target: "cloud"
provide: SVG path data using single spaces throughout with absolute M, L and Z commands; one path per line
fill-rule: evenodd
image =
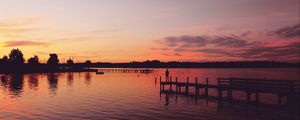
M 161 54 L 168 56 L 176 56 L 173 54 L 179 54 L 183 56 L 195 56 L 208 57 L 209 59 L 220 58 L 224 58 L 244 60 L 268 60 L 291 61 L 300 61 L 300 43 L 299 39 L 300 25 L 295 25 L 288 27 L 284 27 L 280 29 L 272 31 L 272 36 L 264 34 L 267 39 L 264 38 L 260 39 L 262 37 L 248 38 L 249 34 L 253 34 L 253 32 L 246 32 L 242 34 L 235 34 L 215 36 L 204 35 L 194 36 L 189 35 L 177 36 L 172 36 L 166 37 L 160 40 L 156 40 L 156 42 L 162 45 L 158 48 L 152 48 L 152 50 L 161 51 Z M 270 33 L 269 31 L 265 33 Z
M 169 56 L 183 56 L 181 54 L 177 53 L 173 54 L 163 53 L 160 55 Z
M 272 35 L 285 38 L 289 38 L 300 37 L 300 24 L 295 24 L 297 25 L 289 26 L 273 31 L 270 33 L 268 34 Z
M 22 17 L 14 18 L 0 19 L 0 27 L 17 27 L 33 24 L 39 22 L 42 18 L 43 17 L 34 16 L 30 16 L 32 17 Z
M 243 53 L 237 54 L 237 56 L 245 58 L 249 58 L 268 59 L 282 59 L 288 57 L 294 57 L 294 58 L 299 60 L 300 56 L 300 41 L 298 42 L 290 43 L 290 44 L 282 46 L 278 46 L 268 47 L 263 46 L 252 48 L 247 49 L 242 52 Z
M 35 30 L 36 29 L 28 28 L 16 28 L 12 27 L 8 28 L 1 28 L 0 26 L 0 33 L 15 33 L 30 32 Z
M 48 43 L 44 42 L 30 41 L 5 41 L 4 43 L 4 47 L 12 47 L 27 46 L 45 46 L 50 45 Z
M 94 32 L 100 34 L 104 33 L 108 33 L 119 32 L 121 30 L 117 29 L 105 29 L 101 30 L 98 30 Z
M 222 47 L 238 47 L 238 48 L 254 46 L 255 45 L 260 44 L 260 42 L 256 41 L 247 41 L 240 37 L 235 35 L 223 36 L 204 36 L 206 35 L 198 36 L 191 36 L 185 35 L 183 36 L 177 36 L 179 37 L 173 36 L 167 37 L 160 41 L 159 43 L 161 43 L 169 48 L 173 48 L 176 51 L 184 51 L 191 48 L 196 48 L 209 46 Z M 158 49 L 161 50 L 162 50 L 162 48 Z
M 17 17 L 19 18 L 14 18 L 0 19 L 0 37 L 9 39 L 22 38 L 24 36 L 23 33 L 32 32 L 32 31 L 36 31 L 37 29 L 30 25 L 37 23 L 41 20 L 41 17 Z
M 34 52 L 37 54 L 45 55 L 49 55 L 51 53 L 49 52 Z
M 245 32 L 240 34 L 241 37 L 245 37 L 253 33 L 251 31 L 247 31 Z
M 165 47 L 163 48 L 149 48 L 152 50 L 171 50 L 169 48 Z
M 71 42 L 81 41 L 79 42 L 90 40 L 96 40 L 101 38 L 97 37 L 94 37 L 84 36 L 82 37 L 68 37 L 60 38 L 52 40 L 54 42 L 68 42 L 73 41 Z
M 251 42 L 244 39 L 240 37 L 233 35 L 229 36 L 217 37 L 213 38 L 210 42 L 209 40 L 209 44 L 213 44 L 217 46 L 233 47 L 247 47 L 252 46 L 260 43 L 258 42 Z
M 207 44 L 208 38 L 205 36 L 193 36 L 183 35 L 185 36 L 180 36 L 178 37 L 174 36 L 170 36 L 165 38 L 162 43 L 166 44 L 169 47 L 178 47 L 178 46 L 182 47 L 186 47 L 205 46 Z
M 270 47 L 264 46 L 259 46 L 251 47 L 244 49 L 232 49 L 230 50 L 226 49 L 208 48 L 202 49 L 190 50 L 190 52 L 198 53 L 202 53 L 208 56 L 215 55 L 216 55 L 219 57 L 226 57 L 239 58 L 245 60 L 280 60 L 299 61 L 300 59 L 300 42 L 293 42 L 289 44 L 281 46 L 268 46 Z
M 198 49 L 200 50 L 195 50 L 192 52 L 199 52 L 211 54 L 217 55 L 228 56 L 234 57 L 235 56 L 231 53 L 221 49 Z

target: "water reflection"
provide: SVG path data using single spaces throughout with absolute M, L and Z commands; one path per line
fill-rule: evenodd
M 7 80 L 6 76 L 1 76 L 1 86 L 4 86 L 2 87 L 7 88 Z
M 85 75 L 85 83 L 86 85 L 90 85 L 91 83 L 91 73 L 90 72 L 86 72 Z
M 72 86 L 73 85 L 74 75 L 71 71 L 70 73 L 67 73 L 67 82 L 68 86 Z
M 50 94 L 54 94 L 55 96 L 58 86 L 58 80 L 59 74 L 57 73 L 51 73 L 47 74 L 47 75 L 49 86 L 49 88 Z
M 165 106 L 168 106 L 169 104 L 169 93 L 166 93 L 165 98 Z
M 10 87 L 11 85 L 10 89 L 13 94 L 13 95 L 17 96 L 21 95 L 23 88 L 23 82 L 24 78 L 23 74 L 15 74 L 11 76 Z
M 178 104 L 184 104 L 185 99 L 190 104 L 194 99 L 195 103 L 193 104 L 202 106 L 206 108 L 213 109 L 217 112 L 219 116 L 224 117 L 227 115 L 225 114 L 229 114 L 236 113 L 234 114 L 236 118 L 241 118 L 245 117 L 248 119 L 253 119 L 250 117 L 254 117 L 256 119 L 267 119 L 271 118 L 274 120 L 288 119 L 295 120 L 300 118 L 300 114 L 299 108 L 291 108 L 288 106 L 280 106 L 272 104 L 248 104 L 244 102 L 240 101 L 232 102 L 224 101 L 213 98 L 210 99 L 202 97 L 198 97 L 194 95 L 188 95 L 185 93 L 176 93 L 173 91 L 164 90 L 166 91 L 160 91 L 160 96 L 165 98 L 164 100 L 160 99 L 164 104 L 166 106 L 173 107 L 172 104 L 177 104 L 177 102 L 178 98 L 181 102 Z M 221 118 L 224 119 L 230 119 L 233 117 L 231 116 L 226 116 L 229 118 Z M 174 101 L 174 103 L 173 103 L 169 101 Z
M 31 74 L 29 75 L 28 84 L 30 89 L 32 89 L 37 90 L 38 88 L 39 83 L 38 80 L 39 82 L 38 78 L 38 74 Z
M 159 79 L 157 79 L 157 85 L 154 85 L 154 77 L 165 75 L 165 69 L 161 69 L 149 74 L 140 74 L 139 79 L 136 74 L 128 73 L 110 73 L 102 75 L 97 75 L 93 72 L 77 73 L 61 73 L 12 75 L 2 75 L 0 83 L 0 118 L 19 119 L 46 119 L 45 117 L 52 119 L 71 119 L 82 118 L 91 119 L 95 118 L 110 119 L 205 119 L 210 120 L 255 119 L 293 119 L 295 114 L 288 113 L 283 109 L 260 106 L 249 106 L 249 108 L 243 104 L 231 104 L 227 102 L 217 101 L 213 99 L 197 98 L 178 93 L 179 94 L 171 93 L 161 94 L 161 98 L 157 93 L 161 92 L 159 88 Z M 229 76 L 239 76 L 239 71 L 244 71 L 235 69 L 231 71 L 226 69 L 192 69 L 190 70 L 182 69 L 171 70 L 171 74 L 178 76 L 178 80 L 186 81 L 186 76 L 206 78 L 208 76 L 210 81 L 217 77 L 226 77 L 229 73 L 233 73 Z M 275 71 L 269 70 L 267 75 L 264 70 L 262 74 L 254 73 L 250 75 L 263 76 L 268 76 L 276 78 L 279 76 L 285 76 L 291 79 L 298 79 L 298 71 L 294 73 L 287 73 L 284 71 L 278 75 L 272 76 Z M 14 99 L 10 96 L 22 96 L 22 99 Z M 258 71 L 248 70 L 248 73 Z M 205 82 L 202 78 L 199 82 Z M 274 99 L 267 99 L 268 102 Z M 204 94 L 203 90 L 200 94 Z M 194 92 L 194 89 L 189 90 Z M 277 112 L 276 110 L 282 110 Z
M 2 76 L 1 79 L 1 83 L 4 89 L 8 89 L 11 96 L 12 95 L 14 97 L 20 97 L 23 91 L 23 84 L 24 78 L 23 74 L 10 74 L 12 75 Z
M 28 85 L 28 88 L 34 90 L 38 90 L 39 88 L 39 79 L 43 79 L 44 75 L 47 79 L 48 89 L 50 94 L 55 95 L 57 92 L 58 87 L 58 83 L 59 79 L 61 79 L 66 82 L 68 86 L 73 86 L 74 80 L 74 73 L 63 73 L 65 74 L 57 73 L 49 73 L 45 74 L 25 74 L 27 75 L 21 74 L 11 74 L 1 75 L 0 78 L 0 88 L 4 91 L 8 91 L 9 95 L 10 95 L 13 97 L 20 97 L 22 94 L 24 88 L 24 84 Z M 87 85 L 90 85 L 91 83 L 92 76 L 90 72 L 85 72 L 84 75 L 85 82 L 83 82 Z M 60 78 L 60 76 L 66 76 L 66 79 Z M 28 83 L 24 83 L 24 78 L 26 78 L 26 82 Z

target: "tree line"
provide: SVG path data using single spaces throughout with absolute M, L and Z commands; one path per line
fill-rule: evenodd
M 79 68 L 86 67 L 90 68 L 91 67 L 116 68 L 120 68 L 118 67 L 125 68 L 275 68 L 279 67 L 283 68 L 288 67 L 296 68 L 300 68 L 300 62 L 292 63 L 283 62 L 269 61 L 247 61 L 217 62 L 175 62 L 177 61 L 169 62 L 164 62 L 157 60 L 151 60 L 153 61 L 148 60 L 143 62 L 135 62 L 135 61 L 127 63 L 113 63 L 105 62 L 107 63 L 101 62 L 93 63 L 89 60 L 83 63 L 74 63 L 73 59 L 69 59 L 65 62 L 68 64 L 59 64 L 60 60 L 58 59 L 58 55 L 54 53 L 50 54 L 49 53 L 49 58 L 48 58 L 46 66 L 49 68 L 53 67 L 51 68 L 59 67 L 55 69 L 66 67 L 70 67 L 75 68 L 75 67 Z M 6 68 L 17 67 L 14 69 L 18 69 L 18 66 L 25 63 L 25 60 L 22 53 L 19 49 L 12 49 L 9 55 L 7 56 L 3 56 L 0 60 L 0 65 L 2 66 L 6 66 Z M 35 55 L 27 60 L 28 65 L 33 66 L 37 66 L 42 65 L 39 61 L 39 57 Z
M 9 55 L 7 56 L 8 55 L 3 56 L 0 60 L 0 64 L 5 64 L 20 65 L 25 63 L 25 59 L 21 50 L 17 49 L 12 49 Z M 47 61 L 47 64 L 51 65 L 55 65 L 59 64 L 60 60 L 58 59 L 58 55 L 54 53 L 50 54 L 49 53 L 49 57 Z M 41 64 L 39 60 L 39 57 L 37 55 L 33 55 L 35 56 L 29 58 L 27 61 L 28 64 L 32 65 L 36 65 Z M 68 59 L 67 62 L 67 64 L 74 64 L 74 61 L 72 59 Z M 91 61 L 89 60 L 88 59 L 85 63 L 91 64 Z

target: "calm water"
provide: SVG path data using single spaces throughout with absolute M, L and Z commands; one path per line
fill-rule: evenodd
M 238 120 L 245 119 L 253 120 L 266 119 L 299 119 L 299 116 L 282 108 L 280 109 L 272 105 L 276 102 L 277 98 L 272 95 L 262 95 L 264 105 L 257 107 L 253 106 L 247 107 L 242 103 L 231 104 L 224 102 L 219 102 L 214 100 L 198 99 L 191 97 L 160 94 L 159 84 L 155 84 L 154 78 L 164 74 L 164 69 L 156 69 L 151 73 L 146 74 L 136 73 L 123 73 L 113 72 L 102 75 L 97 75 L 94 73 L 70 73 L 48 74 L 29 74 L 1 75 L 0 90 L 0 119 L 70 119 L 167 119 L 202 119 L 213 120 L 220 119 L 229 120 L 234 119 Z M 285 79 L 300 80 L 300 76 L 299 69 L 170 69 L 171 75 L 178 77 L 180 81 L 184 81 L 188 75 L 192 82 L 195 77 L 201 78 L 200 81 L 203 82 L 204 78 L 208 77 L 210 83 L 215 83 L 215 78 L 220 77 L 238 77 L 261 78 L 268 78 Z M 234 94 L 235 99 L 243 99 L 243 94 L 238 92 Z M 215 94 L 215 91 L 210 91 L 210 94 Z

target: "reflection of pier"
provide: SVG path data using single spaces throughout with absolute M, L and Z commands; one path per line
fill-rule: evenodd
M 259 79 L 237 78 L 217 78 L 217 84 L 208 84 L 208 79 L 206 79 L 205 83 L 199 83 L 197 77 L 194 83 L 191 83 L 187 77 L 186 82 L 179 82 L 176 77 L 174 82 L 171 76 L 168 81 L 163 82 L 160 76 L 160 89 L 161 93 L 173 93 L 187 95 L 192 95 L 196 97 L 209 98 L 215 98 L 219 100 L 224 100 L 233 101 L 232 91 L 244 91 L 246 94 L 247 103 L 251 103 L 251 95 L 255 93 L 256 101 L 254 102 L 259 103 L 260 98 L 258 94 L 263 93 L 276 94 L 278 97 L 278 104 L 282 104 L 282 97 L 286 97 L 288 104 L 293 105 L 299 106 L 300 96 L 299 97 L 300 91 L 300 81 L 286 80 L 271 80 Z M 209 95 L 209 89 L 214 89 L 218 91 L 218 95 L 216 96 Z M 190 88 L 194 88 L 194 93 L 189 92 Z M 227 94 L 226 99 L 223 95 L 224 90 Z M 200 90 L 204 90 L 204 94 L 200 95 Z M 172 90 L 172 86 L 176 86 L 176 90 Z M 169 87 L 169 90 L 165 90 L 165 87 Z M 182 88 L 186 90 L 182 91 Z
M 151 69 L 102 69 L 100 70 L 104 72 L 117 73 L 138 73 L 145 74 L 153 72 L 153 70 Z

